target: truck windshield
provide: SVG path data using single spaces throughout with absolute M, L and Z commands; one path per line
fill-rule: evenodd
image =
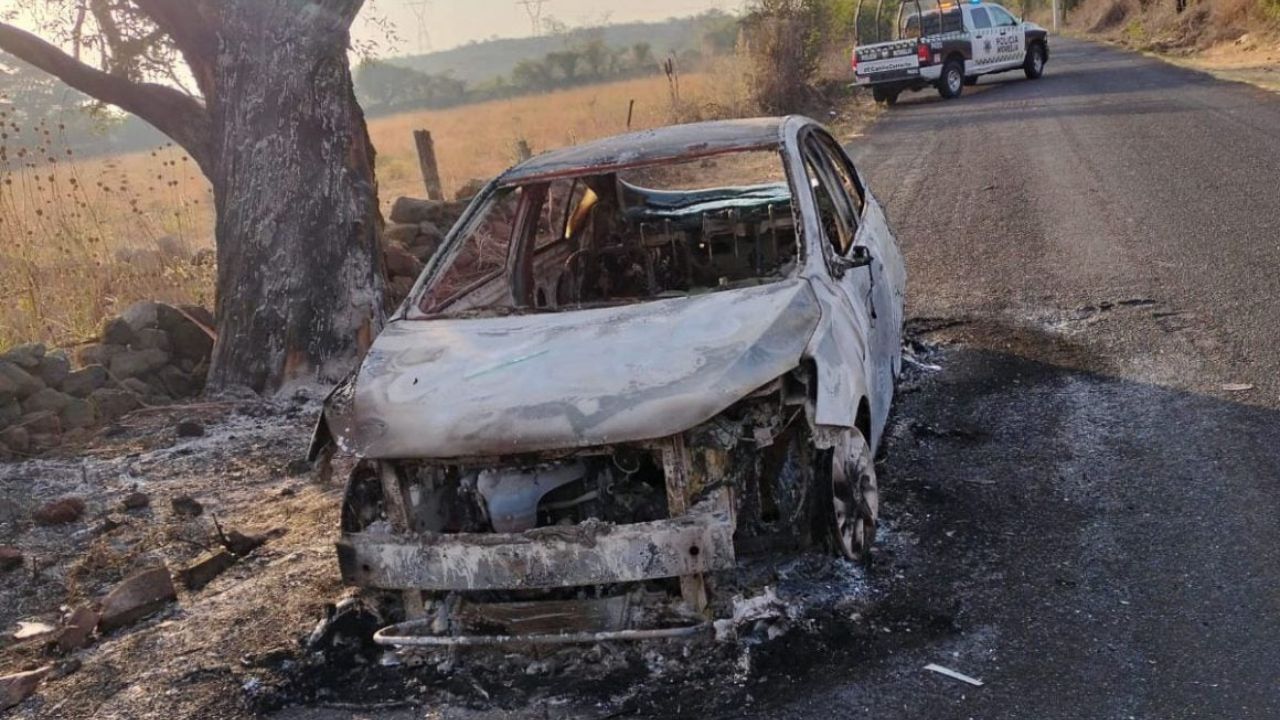
M 799 253 L 790 189 L 779 151 L 738 151 L 689 161 L 675 161 L 638 168 L 593 172 L 499 188 L 427 269 L 421 291 L 411 306 L 410 317 L 499 315 L 525 311 L 548 312 L 589 306 L 630 303 L 759 285 L 795 275 Z
M 944 33 L 963 31 L 963 22 L 961 10 L 958 6 L 944 4 L 941 10 L 930 10 L 919 14 L 913 13 L 905 17 L 900 32 L 900 38 L 913 38 Z

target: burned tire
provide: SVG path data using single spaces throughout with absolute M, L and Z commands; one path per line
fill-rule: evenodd
M 1029 47 L 1024 62 L 1024 73 L 1028 79 L 1037 79 L 1041 77 L 1043 73 L 1046 60 L 1044 47 L 1038 41 Z
M 945 99 L 952 99 L 960 97 L 963 91 L 964 83 L 964 74 L 963 61 L 953 58 L 946 61 L 941 71 L 937 86 L 939 94 Z
M 864 563 L 870 561 L 870 552 L 875 540 L 878 517 L 879 498 L 874 463 L 869 444 L 860 431 L 855 430 L 846 434 L 836 447 L 818 455 L 815 476 L 819 506 L 816 518 L 820 537 L 827 538 L 829 547 L 835 554 Z

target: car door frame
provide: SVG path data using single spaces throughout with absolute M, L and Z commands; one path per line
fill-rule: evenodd
M 984 3 L 992 17 L 992 24 L 997 31 L 993 39 L 996 45 L 996 53 L 997 61 L 993 64 L 993 68 L 1004 69 L 1011 69 L 1022 65 L 1025 61 L 1026 46 L 1024 21 L 1002 6 L 994 3 Z M 998 25 L 993 10 L 998 10 L 1006 15 L 1014 22 L 1010 25 Z
M 977 75 L 992 71 L 997 57 L 995 46 L 995 27 L 991 20 L 989 12 L 984 5 L 964 5 L 965 20 L 968 26 L 971 39 L 971 60 L 976 71 L 967 74 Z M 973 18 L 973 12 L 982 9 L 989 25 L 985 28 L 978 28 Z
M 837 166 L 825 169 L 828 175 L 838 171 L 849 179 L 853 187 L 848 192 L 842 179 L 833 177 L 835 192 L 842 196 L 853 213 L 857 223 L 852 242 L 843 255 L 851 262 L 861 254 L 870 258 L 869 265 L 845 271 L 841 283 L 854 305 L 865 305 L 869 314 L 868 345 L 864 363 L 869 383 L 873 439 L 877 442 L 887 420 L 901 361 L 902 291 L 901 255 L 878 207 L 866 189 L 866 185 L 852 160 L 837 141 L 825 131 L 810 135 L 827 161 Z
M 840 305 L 846 312 L 850 329 L 858 336 L 860 353 L 853 359 L 858 363 L 859 379 L 868 407 L 868 441 L 873 448 L 878 446 L 891 404 L 900 340 L 890 340 L 888 335 L 899 336 L 896 331 L 890 332 L 892 318 L 898 314 L 891 311 L 883 322 L 879 320 L 880 308 L 889 309 L 892 302 L 891 295 L 885 295 L 888 285 L 876 283 L 877 265 L 881 265 L 882 246 L 863 220 L 867 208 L 865 186 L 842 148 L 829 133 L 815 125 L 801 135 L 799 147 L 809 203 L 814 207 L 815 218 L 819 210 L 814 187 L 808 183 L 810 154 L 817 160 L 813 166 L 816 181 L 831 195 L 839 218 L 849 232 L 849 244 L 837 253 L 821 222 L 816 222 L 819 238 L 822 275 L 831 285 Z M 858 199 L 849 197 L 830 163 L 839 163 L 861 192 Z M 853 263 L 861 251 L 870 254 L 871 263 L 842 270 L 837 265 L 836 256 L 842 256 Z

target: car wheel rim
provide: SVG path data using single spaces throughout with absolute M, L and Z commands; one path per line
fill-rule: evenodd
M 832 495 L 834 515 L 834 530 L 841 554 L 850 559 L 865 559 L 869 553 L 875 537 L 878 512 L 878 491 L 873 468 L 865 462 L 863 456 L 841 451 L 850 449 L 846 445 L 832 454 Z
M 948 73 L 948 86 L 952 93 L 959 92 L 962 82 L 961 74 L 953 69 Z
M 1042 55 L 1038 49 L 1033 52 L 1033 57 L 1032 61 L 1034 70 L 1038 75 L 1041 70 L 1043 65 L 1043 60 Z

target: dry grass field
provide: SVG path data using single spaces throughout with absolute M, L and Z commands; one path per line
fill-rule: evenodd
M 40 341 L 68 347 L 95 336 L 103 319 L 141 298 L 212 305 L 214 270 L 212 259 L 213 215 L 209 187 L 194 164 L 177 147 L 85 161 L 70 155 L 55 118 L 38 127 L 19 127 L 0 105 L 0 326 L 0 350 L 21 342 Z M 518 141 L 523 140 L 536 152 L 625 131 L 629 101 L 634 100 L 633 128 L 652 127 L 679 120 L 739 114 L 745 106 L 745 81 L 723 81 L 728 72 L 682 77 L 680 102 L 674 102 L 667 78 L 657 76 L 436 111 L 413 112 L 370 120 L 370 130 L 377 152 L 380 196 L 386 206 L 398 195 L 423 195 L 411 131 L 423 127 L 433 133 L 446 194 L 473 178 L 491 176 L 514 163 Z

